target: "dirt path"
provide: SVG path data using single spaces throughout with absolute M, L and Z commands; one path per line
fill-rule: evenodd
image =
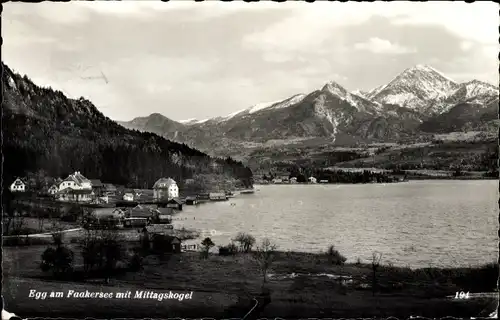
M 31 234 L 24 235 L 20 235 L 2 236 L 2 237 L 6 239 L 12 238 L 16 238 L 21 237 L 21 238 L 28 237 L 51 237 L 54 232 L 47 232 L 43 233 Z M 74 229 L 70 229 L 59 231 L 63 233 L 79 231 L 83 230 L 83 228 L 72 228 Z

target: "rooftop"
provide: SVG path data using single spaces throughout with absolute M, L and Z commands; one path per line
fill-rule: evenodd
M 153 189 L 163 188 L 167 188 L 171 186 L 172 185 L 177 185 L 175 181 L 171 178 L 160 178 L 160 179 L 156 181 L 153 187 Z
M 103 185 L 103 183 L 98 179 L 91 179 L 90 181 L 93 187 L 102 187 Z
M 18 178 L 14 181 L 14 185 L 21 185 L 25 183 L 20 179 Z

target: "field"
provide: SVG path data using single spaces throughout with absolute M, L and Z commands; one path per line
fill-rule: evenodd
M 498 153 L 498 146 L 496 137 L 473 133 L 467 134 L 454 133 L 431 136 L 425 141 L 417 143 L 395 143 L 361 145 L 353 147 L 341 147 L 329 144 L 321 145 L 294 147 L 288 146 L 277 149 L 262 149 L 256 150 L 248 161 L 254 172 L 259 175 L 266 174 L 271 171 L 285 171 L 294 164 L 308 168 L 326 168 L 330 167 L 353 168 L 367 168 L 415 170 L 419 169 L 452 171 L 459 167 L 461 171 L 482 171 L 479 176 L 495 167 Z M 441 178 L 449 178 L 448 175 Z
M 5 309 L 24 317 L 44 316 L 59 317 L 142 317 L 243 317 L 254 305 L 253 298 L 261 292 L 262 276 L 254 259 L 248 253 L 225 257 L 214 255 L 205 260 L 197 253 L 184 253 L 160 259 L 156 256 L 147 256 L 143 271 L 119 273 L 108 285 L 97 279 L 86 282 L 59 282 L 46 277 L 39 269 L 40 256 L 46 246 L 4 247 L 4 283 Z M 405 317 L 412 315 L 432 317 L 455 316 L 465 317 L 476 316 L 486 316 L 496 308 L 496 297 L 476 297 L 474 293 L 495 291 L 498 274 L 498 266 L 494 264 L 473 269 L 412 269 L 383 266 L 377 271 L 378 291 L 374 296 L 371 290 L 372 265 L 357 264 L 333 265 L 327 255 L 283 252 L 279 252 L 269 272 L 268 287 L 271 293 L 271 302 L 255 316 L 296 318 L 311 317 L 353 317 L 386 316 Z M 136 299 L 131 303 L 122 299 L 56 299 L 38 300 L 28 297 L 30 289 L 67 292 L 67 290 L 113 292 L 131 290 L 153 290 L 157 292 L 193 292 L 192 300 L 177 301 L 171 300 L 158 301 L 154 300 Z M 468 291 L 472 294 L 468 300 L 452 299 L 457 291 Z M 82 262 L 75 251 L 76 265 Z

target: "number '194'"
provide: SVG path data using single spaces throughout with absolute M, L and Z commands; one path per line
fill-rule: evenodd
M 458 292 L 456 292 L 455 299 L 468 299 L 469 297 L 469 292 L 466 292 L 466 293 L 462 291 Z

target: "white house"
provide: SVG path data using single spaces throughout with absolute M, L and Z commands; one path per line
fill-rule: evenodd
M 53 184 L 48 190 L 48 194 L 54 196 L 59 190 L 60 189 L 56 186 L 58 185 Z
M 123 200 L 126 201 L 134 201 L 134 194 L 132 193 L 125 193 L 123 196 Z
M 61 191 L 68 188 L 75 190 L 90 190 L 92 189 L 92 185 L 91 181 L 82 175 L 79 171 L 75 171 L 75 173 L 70 175 L 60 183 L 59 187 L 59 191 Z
M 25 192 L 25 188 L 26 188 L 25 184 L 21 179 L 17 178 L 11 185 L 10 187 L 10 191 L 13 192 Z
M 179 189 L 176 182 L 173 179 L 169 178 L 160 178 L 160 179 L 156 181 L 153 187 L 153 196 L 155 200 L 168 200 L 179 197 Z
M 61 190 L 56 193 L 56 199 L 60 201 L 67 202 L 91 202 L 94 196 L 94 192 L 90 189 L 73 189 L 69 187 L 65 188 L 66 189 Z
M 317 179 L 316 178 L 311 176 L 311 177 L 308 178 L 309 183 L 313 183 L 313 184 L 317 183 Z

